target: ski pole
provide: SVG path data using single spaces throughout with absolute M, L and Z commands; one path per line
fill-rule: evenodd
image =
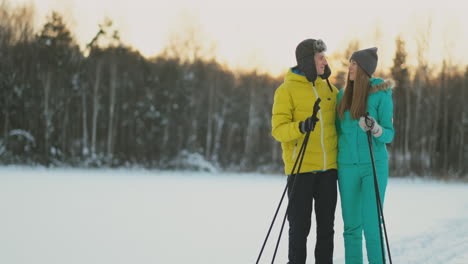
M 288 203 L 283 220 L 277 242 L 275 248 L 274 254 L 273 255 L 271 264 L 273 264 L 276 257 L 277 252 L 285 224 L 289 210 L 291 202 L 294 198 L 294 192 L 296 184 L 297 183 L 296 178 L 299 175 L 301 166 L 302 166 L 303 159 L 305 155 L 305 151 L 307 146 L 310 134 L 310 132 L 307 132 L 305 140 L 305 144 L 303 152 L 299 159 L 301 159 L 299 163 L 298 169 L 294 177 L 294 181 L 292 185 L 289 202 Z
M 368 144 L 371 158 L 372 168 L 373 168 L 374 186 L 376 198 L 377 213 L 379 229 L 380 238 L 382 253 L 383 263 L 386 264 L 385 251 L 383 242 L 382 231 L 382 225 L 383 225 L 386 243 L 389 259 L 390 264 L 392 264 L 392 262 L 388 238 L 383 211 L 382 202 L 380 197 L 380 193 L 378 183 L 374 156 L 372 142 L 372 137 L 371 132 L 369 129 L 367 132 Z M 367 126 L 373 126 L 372 121 L 369 117 L 369 113 L 366 113 L 365 120 Z
M 288 177 L 286 186 L 285 187 L 280 200 L 269 228 L 266 236 L 259 254 L 257 259 L 256 264 L 258 264 L 262 255 L 265 246 L 271 232 L 272 228 L 274 224 L 280 208 L 284 199 L 286 193 L 289 186 L 290 186 L 293 174 L 291 173 Z M 293 168 L 292 173 L 297 165 L 297 164 L 301 155 L 302 155 L 306 140 L 304 138 L 304 140 L 303 144 L 302 144 Z
M 291 173 L 288 177 L 287 182 L 278 205 L 271 223 L 264 241 L 257 259 L 256 264 L 258 264 L 261 258 L 264 249 L 270 234 L 280 208 L 284 199 L 285 193 L 286 195 L 287 190 L 291 184 L 292 179 L 295 177 L 294 172 L 297 165 L 300 160 L 298 173 L 302 164 L 303 156 L 305 155 L 305 151 L 310 134 L 308 131 L 305 136 L 297 157 L 293 166 Z M 319 104 L 322 99 L 318 98 L 314 104 L 312 118 L 313 116 L 313 120 L 317 120 L 317 113 L 320 108 Z M 293 185 L 293 191 L 294 189 L 294 183 Z M 284 219 L 283 221 L 283 225 L 284 227 Z M 276 247 L 278 247 L 278 243 Z M 275 254 L 276 256 L 276 249 Z M 274 262 L 274 256 L 273 259 Z M 282 227 L 281 232 L 282 232 Z M 281 233 L 280 236 L 281 238 Z

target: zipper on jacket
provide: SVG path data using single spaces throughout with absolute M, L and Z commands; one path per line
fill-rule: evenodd
M 296 154 L 296 152 L 298 141 L 297 139 L 296 142 L 297 143 L 295 143 L 292 155 L 292 158 L 291 158 L 293 161 Z
M 324 161 L 323 168 L 324 171 L 327 170 L 326 165 L 327 164 L 326 159 L 326 152 L 324 144 L 324 137 L 323 133 L 324 133 L 322 118 L 322 112 L 320 109 L 319 114 L 320 118 L 320 124 L 321 130 L 320 137 L 321 145 L 324 157 L 323 158 Z M 319 98 L 319 96 L 316 89 L 314 85 L 312 85 L 312 87 L 316 96 L 316 98 Z

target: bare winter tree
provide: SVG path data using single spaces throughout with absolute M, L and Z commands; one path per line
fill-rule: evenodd
M 0 52 L 1 56 L 0 65 L 0 110 L 2 133 L 3 137 L 0 141 L 2 146 L 6 152 L 10 152 L 12 149 L 10 145 L 14 145 L 14 142 L 10 142 L 11 132 L 20 130 L 31 135 L 31 140 L 33 140 L 30 127 L 30 122 L 28 118 L 25 118 L 24 114 L 28 109 L 24 102 L 30 100 L 29 93 L 32 90 L 29 88 L 30 76 L 34 75 L 33 64 L 29 60 L 33 61 L 36 58 L 31 53 L 34 49 L 32 48 L 34 39 L 33 28 L 34 13 L 29 5 L 13 7 L 6 1 L 0 1 Z M 24 149 L 20 150 L 18 153 L 25 154 Z
M 465 98 L 467 98 L 468 82 L 468 66 L 466 66 L 465 71 L 461 85 L 461 92 L 460 96 L 461 106 L 461 119 L 459 123 L 460 142 L 458 148 L 459 149 L 458 154 L 458 172 L 462 175 L 468 171 L 468 166 L 466 162 L 466 157 L 468 157 L 468 149 L 467 144 L 465 144 L 468 132 L 468 108 L 466 105 Z
M 394 120 L 394 124 L 396 135 L 394 144 L 395 148 L 392 154 L 394 169 L 399 169 L 398 174 L 403 175 L 409 172 L 409 166 L 410 154 L 409 143 L 411 124 L 411 96 L 409 70 L 406 64 L 407 54 L 405 47 L 405 41 L 399 36 L 396 40 L 396 48 L 391 71 L 392 78 L 396 81 L 397 85 L 394 90 L 394 101 L 395 107 Z
M 417 58 L 418 64 L 413 83 L 414 95 L 413 93 L 414 102 L 413 121 L 412 126 L 419 129 L 411 131 L 415 131 L 410 134 L 411 150 L 418 155 L 411 155 L 412 162 L 411 163 L 412 169 L 419 173 L 425 173 L 430 165 L 430 159 L 427 147 L 428 142 L 426 133 L 432 130 L 429 126 L 432 120 L 428 120 L 423 115 L 425 107 L 430 106 L 423 101 L 424 94 L 428 89 L 430 74 L 430 70 L 427 58 L 430 46 L 430 42 L 432 31 L 432 21 L 429 17 L 426 24 L 422 25 L 416 37 L 417 49 Z
M 111 158 L 113 154 L 113 146 L 114 124 L 115 114 L 116 94 L 117 84 L 118 82 L 117 67 L 116 63 L 111 60 L 110 67 L 110 83 L 109 88 L 110 86 L 109 99 L 110 99 L 109 106 L 108 132 L 107 139 L 107 155 Z
M 97 135 L 98 117 L 100 109 L 99 96 L 99 88 L 101 83 L 101 79 L 103 63 L 102 60 L 98 60 L 95 71 L 95 78 L 93 88 L 93 100 L 92 123 L 92 127 L 91 148 L 91 152 L 92 156 L 95 156 L 96 154 Z
M 120 40 L 119 33 L 115 28 L 114 30 L 112 20 L 106 18 L 103 23 L 99 25 L 99 30 L 93 38 L 87 45 L 87 49 L 89 53 L 89 60 L 94 61 L 93 66 L 95 67 L 94 76 L 93 91 L 92 95 L 93 103 L 91 133 L 91 154 L 94 158 L 97 153 L 97 146 L 99 139 L 98 135 L 99 127 L 99 114 L 102 108 L 101 96 L 105 93 L 100 89 L 103 85 L 103 75 L 106 68 L 109 69 L 109 92 L 108 96 L 109 100 L 109 116 L 107 119 L 107 131 L 106 150 L 108 157 L 112 158 L 113 148 L 115 109 L 116 92 L 118 81 L 118 77 L 116 57 L 116 51 L 122 44 Z M 85 108 L 86 107 L 84 98 L 83 103 Z

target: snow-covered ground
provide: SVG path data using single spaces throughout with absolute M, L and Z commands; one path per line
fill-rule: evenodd
M 255 263 L 257 256 L 285 184 L 285 178 L 278 175 L 244 174 L 219 174 L 133 170 L 89 170 L 4 167 L 0 169 L 0 263 L 13 264 L 111 264 L 214 263 L 232 264 Z M 394 263 L 423 263 L 468 264 L 468 185 L 459 183 L 445 183 L 423 180 L 391 179 L 387 191 L 385 214 Z M 339 203 L 336 214 L 335 263 L 344 263 L 341 213 Z M 278 220 L 263 256 L 261 263 L 269 263 L 280 224 Z M 287 231 L 283 236 L 275 263 L 287 263 Z M 313 242 L 309 246 L 309 252 L 313 252 Z M 310 240 L 314 240 L 313 231 Z M 314 263 L 312 258 L 307 263 Z

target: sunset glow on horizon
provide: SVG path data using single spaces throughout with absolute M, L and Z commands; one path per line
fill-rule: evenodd
M 106 17 L 113 20 L 123 42 L 133 47 L 147 57 L 157 56 L 169 44 L 169 39 L 175 35 L 184 35 L 188 27 L 196 32 L 197 41 L 221 63 L 235 69 L 256 70 L 278 75 L 295 64 L 294 49 L 301 40 L 308 38 L 322 38 L 328 46 L 327 56 L 331 57 L 336 53 L 343 54 L 351 40 L 359 40 L 362 48 L 375 46 L 379 48 L 380 61 L 379 66 L 387 68 L 391 66 L 395 50 L 395 39 L 400 34 L 407 45 L 408 64 L 415 65 L 417 61 L 417 42 L 424 37 L 428 38 L 428 46 L 424 54 L 430 64 L 440 64 L 444 58 L 454 65 L 468 65 L 468 59 L 468 17 L 464 14 L 468 9 L 462 8 L 461 1 L 445 3 L 446 9 L 438 9 L 435 1 L 415 1 L 410 5 L 405 1 L 400 0 L 384 7 L 377 7 L 374 1 L 364 1 L 359 5 L 366 7 L 359 9 L 346 1 L 335 2 L 329 6 L 319 7 L 307 1 L 300 1 L 294 6 L 287 4 L 280 5 L 266 1 L 237 1 L 223 7 L 222 3 L 203 0 L 196 1 L 178 0 L 167 2 L 136 0 L 130 2 L 123 0 L 10 0 L 13 5 L 31 3 L 36 7 L 36 31 L 40 29 L 48 15 L 54 10 L 62 14 L 82 47 L 91 40 L 98 30 L 98 24 L 102 23 Z M 331 68 L 342 67 L 333 64 Z M 419 9 L 423 5 L 426 9 Z

